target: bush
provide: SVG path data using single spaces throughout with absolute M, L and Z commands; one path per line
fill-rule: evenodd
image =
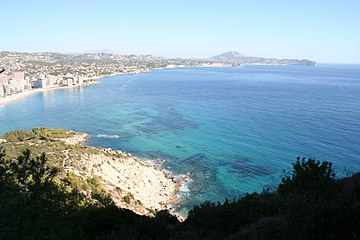
M 36 128 L 32 129 L 32 132 L 39 136 L 42 139 L 47 140 L 51 140 L 61 138 L 68 138 L 74 136 L 75 133 L 67 130 L 51 128 L 46 128 L 42 127 L 40 128 Z
M 36 136 L 33 132 L 29 131 L 21 130 L 13 130 L 15 131 L 11 131 L 4 134 L 3 136 L 7 141 L 12 142 L 21 142 L 27 140 L 35 139 L 36 137 Z
M 307 159 L 298 157 L 296 162 L 293 165 L 293 172 L 282 178 L 282 182 L 279 186 L 278 190 L 280 193 L 287 194 L 293 193 L 296 194 L 304 194 L 311 195 L 315 194 L 320 195 L 327 194 L 327 196 L 331 195 L 333 191 L 336 184 L 335 178 L 335 174 L 332 168 L 332 163 L 325 161 L 321 162 L 317 160 L 311 158 Z

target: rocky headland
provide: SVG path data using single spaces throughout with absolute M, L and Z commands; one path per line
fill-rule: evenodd
M 179 201 L 175 194 L 186 180 L 187 182 L 187 176 L 176 178 L 171 175 L 171 173 L 157 167 L 147 162 L 142 161 L 125 152 L 108 149 L 97 148 L 83 145 L 91 136 L 87 134 L 75 132 L 67 130 L 43 128 L 36 128 L 30 131 L 18 130 L 6 133 L 0 139 L 0 146 L 4 148 L 8 155 L 13 156 L 18 155 L 24 149 L 29 149 L 36 155 L 40 154 L 44 152 L 48 158 L 51 165 L 55 166 L 60 169 L 57 178 L 61 180 L 71 182 L 73 187 L 82 192 L 91 199 L 93 189 L 87 186 L 86 182 L 97 182 L 102 193 L 109 196 L 118 207 L 128 209 L 134 212 L 142 215 L 153 216 L 157 211 L 164 210 L 168 210 L 176 215 L 174 211 L 174 207 Z

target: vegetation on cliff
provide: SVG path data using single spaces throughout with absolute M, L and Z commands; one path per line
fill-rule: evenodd
M 21 142 L 9 142 L 11 138 L 8 133 L 6 142 L 0 144 L 0 239 L 231 239 L 360 239 L 360 174 L 340 179 L 336 178 L 330 162 L 321 162 L 314 159 L 298 158 L 294 164 L 292 172 L 283 176 L 281 183 L 275 191 L 258 193 L 246 194 L 239 198 L 221 203 L 204 202 L 190 211 L 187 219 L 182 223 L 166 211 L 158 211 L 153 217 L 137 215 L 133 211 L 118 208 L 102 188 L 99 177 L 85 178 L 73 173 L 60 177 L 62 169 L 48 157 L 52 151 L 45 146 L 46 154 L 39 152 L 39 145 L 22 144 Z M 19 139 L 37 139 L 37 134 L 15 132 L 13 137 Z M 126 194 L 123 201 L 132 201 L 132 195 Z M 66 144 L 61 148 L 71 148 Z M 15 153 L 15 149 L 19 149 L 21 153 Z M 88 150 L 79 148 L 83 152 Z
M 97 184 L 105 194 L 110 195 L 116 206 L 134 211 L 139 214 L 151 216 L 157 211 L 170 208 L 172 204 L 176 204 L 177 199 L 175 196 L 176 189 L 181 185 L 182 180 L 171 177 L 168 173 L 149 164 L 144 163 L 124 152 L 86 146 L 79 144 L 85 142 L 90 136 L 86 134 L 67 130 L 46 128 L 36 128 L 30 131 L 18 130 L 6 133 L 0 138 L 2 147 L 6 152 L 8 159 L 15 159 L 22 153 L 24 149 L 28 149 L 35 156 L 39 156 L 45 151 L 49 166 L 57 169 L 57 173 L 55 177 L 57 180 L 70 182 L 74 188 L 83 193 L 88 197 L 92 199 L 95 192 L 94 187 Z

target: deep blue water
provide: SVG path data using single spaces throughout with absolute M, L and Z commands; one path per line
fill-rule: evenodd
M 143 158 L 165 160 L 164 166 L 172 170 L 176 174 L 190 173 L 192 181 L 188 185 L 190 192 L 184 194 L 182 207 L 186 208 L 207 199 L 216 201 L 236 197 L 245 192 L 260 191 L 265 187 L 272 187 L 279 183 L 283 170 L 290 170 L 297 156 L 314 157 L 320 160 L 332 160 L 339 176 L 360 170 L 360 65 L 320 65 L 316 67 L 286 66 L 250 66 L 231 68 L 192 68 L 159 70 L 147 73 L 114 76 L 102 79 L 98 85 L 79 89 L 56 90 L 35 94 L 0 108 L 0 133 L 15 129 L 29 129 L 40 126 L 45 126 L 70 129 L 89 133 L 93 136 L 88 145 L 121 149 Z M 119 138 L 106 138 L 106 135 L 117 135 Z

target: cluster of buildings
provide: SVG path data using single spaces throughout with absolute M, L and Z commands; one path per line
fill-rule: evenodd
M 37 88 L 47 88 L 62 87 L 79 86 L 84 84 L 84 79 L 80 76 L 75 76 L 71 74 L 67 74 L 64 76 L 55 76 L 40 74 L 37 78 L 32 78 L 24 73 L 26 72 L 22 70 L 15 70 L 12 75 L 7 75 L 3 73 L 0 73 L 0 97 L 4 97 L 18 93 Z
M 14 94 L 12 93 L 22 92 L 26 90 L 31 89 L 31 85 L 29 79 L 25 79 L 25 75 L 23 71 L 15 71 L 13 77 L 11 78 L 3 73 L 0 74 L 0 97 L 5 97 L 3 96 Z
M 130 74 L 153 70 L 153 69 L 192 66 L 219 66 L 230 65 L 232 64 L 221 62 L 216 62 L 208 60 L 184 59 L 179 58 L 171 59 L 149 55 L 126 55 L 111 53 L 98 53 L 68 54 L 44 52 L 45 53 L 27 53 L 2 51 L 0 54 L 0 67 L 7 70 L 0 74 L 0 97 L 4 97 L 25 91 L 35 88 L 51 88 L 65 86 L 87 85 L 97 83 L 91 80 L 104 76 L 119 74 Z M 84 80 L 81 76 L 85 77 L 85 85 Z

